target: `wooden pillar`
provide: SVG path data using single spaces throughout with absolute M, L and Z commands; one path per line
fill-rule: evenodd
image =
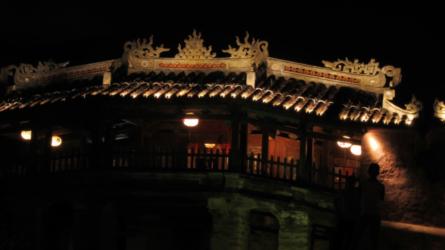
M 269 158 L 269 138 L 270 130 L 267 128 L 263 127 L 262 130 L 262 138 L 261 143 L 262 141 L 261 152 L 261 166 L 260 173 L 264 175 L 265 174 L 266 175 L 270 173 L 270 170 L 267 162 Z
M 246 122 L 242 122 L 240 125 L 240 146 L 241 162 L 243 167 L 246 167 L 246 160 L 248 152 L 247 153 L 248 141 L 248 127 L 247 120 Z
M 52 133 L 51 129 L 47 128 L 37 127 L 32 130 L 32 136 L 30 146 L 32 156 L 31 154 L 30 160 L 28 164 L 28 171 L 29 171 L 35 174 L 42 173 L 49 173 L 50 171 L 51 139 Z
M 266 128 L 262 128 L 262 143 L 261 152 L 261 156 L 263 160 L 267 160 L 268 159 L 269 151 L 269 130 Z
M 312 127 L 307 125 L 308 124 L 304 124 L 301 129 L 300 134 L 300 165 L 299 163 L 300 170 L 299 172 L 300 176 L 299 180 L 303 183 L 305 184 L 310 182 L 312 163 L 312 152 L 313 140 L 311 130 Z
M 111 167 L 111 151 L 112 147 L 113 137 L 111 129 L 111 125 L 103 121 L 97 120 L 91 124 L 90 132 L 92 143 L 90 152 L 90 156 L 91 168 L 96 169 L 107 168 Z
M 306 144 L 307 140 L 306 139 L 306 135 L 305 130 L 301 130 L 300 133 L 299 138 L 300 146 L 300 150 L 299 169 L 297 179 L 300 182 L 305 182 L 306 156 Z
M 232 118 L 231 127 L 232 132 L 231 139 L 230 162 L 229 160 L 230 167 L 229 167 L 231 171 L 239 172 L 243 169 L 242 168 L 240 153 L 240 125 L 239 118 L 235 116 L 233 120 Z
M 144 121 L 140 118 L 137 122 L 136 133 L 136 137 L 134 142 L 135 144 L 135 154 L 133 159 L 132 157 L 132 167 L 138 168 L 142 168 L 144 163 L 143 159 L 142 161 L 142 156 L 145 152 L 144 151 Z
M 309 133 L 306 137 L 307 142 L 306 143 L 307 150 L 306 155 L 307 153 L 306 160 L 306 177 L 308 182 L 311 182 L 312 178 L 313 158 L 313 140 L 312 133 Z M 311 132 L 310 130 L 309 132 Z
M 94 126 L 90 129 L 91 147 L 88 152 L 90 161 L 90 168 L 96 169 L 100 168 L 100 166 L 102 163 L 102 153 L 100 149 L 101 149 L 102 143 L 102 135 L 101 130 L 98 126 Z

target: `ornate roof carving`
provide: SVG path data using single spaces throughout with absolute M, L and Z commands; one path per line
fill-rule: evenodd
M 8 78 L 13 76 L 15 71 L 17 68 L 17 66 L 13 65 L 8 65 L 8 66 L 1 68 L 0 69 L 0 83 L 7 84 L 13 84 L 9 82 L 8 83 Z
M 422 108 L 422 104 L 414 96 L 408 104 L 405 104 L 405 108 L 400 107 L 391 102 L 394 97 L 394 90 L 386 90 L 384 94 L 382 106 L 377 105 L 373 107 L 367 106 L 363 106 L 359 104 L 353 104 L 351 103 L 343 104 L 343 108 L 339 115 L 340 120 L 344 120 L 366 122 L 371 122 L 375 124 L 382 123 L 386 125 L 392 124 L 397 125 L 403 123 L 409 126 L 418 117 L 420 112 Z
M 418 117 L 420 112 L 422 109 L 422 103 L 419 101 L 413 96 L 411 100 L 408 104 L 405 104 L 405 108 L 402 108 L 396 105 L 392 102 L 390 101 L 395 97 L 394 90 L 386 90 L 383 96 L 383 99 L 382 108 L 388 112 L 393 114 L 393 116 L 396 115 L 396 117 L 400 119 L 405 116 L 405 124 L 407 125 L 411 125 L 414 119 Z
M 230 54 L 230 58 L 258 58 L 258 60 L 262 60 L 266 59 L 269 55 L 268 48 L 268 42 L 259 40 L 252 38 L 252 41 L 249 41 L 249 34 L 247 31 L 242 43 L 237 35 L 236 38 L 236 43 L 239 48 L 233 48 L 229 45 L 228 49 L 222 50 L 224 52 Z
M 138 39 L 135 41 L 129 41 L 125 43 L 124 48 L 124 52 L 128 53 L 131 56 L 133 56 L 140 59 L 159 58 L 161 54 L 161 53 L 166 52 L 170 50 L 169 48 L 164 48 L 163 44 L 160 45 L 155 48 L 153 46 L 153 36 L 151 35 L 148 40 L 144 38 L 145 39 Z
M 69 63 L 70 62 L 59 63 L 51 62 L 53 61 L 41 62 L 39 61 L 36 67 L 32 66 L 34 65 L 28 64 L 21 64 L 17 67 L 16 72 L 16 73 L 23 74 L 44 73 L 46 73 L 57 69 L 66 67 Z
M 445 122 L 445 103 L 444 101 L 440 101 L 436 99 L 434 103 L 434 115 L 443 122 Z
M 344 60 L 338 60 L 334 62 L 323 60 L 322 61 L 325 67 L 337 71 L 349 73 L 365 75 L 374 76 L 381 74 L 385 75 L 391 79 L 389 83 L 391 87 L 393 87 L 400 83 L 401 79 L 401 69 L 390 65 L 386 66 L 382 68 L 379 67 L 379 63 L 373 58 L 366 64 L 364 63 L 360 63 L 357 58 L 353 61 L 351 61 L 347 58 Z
M 69 64 L 69 62 L 57 63 L 51 61 L 43 62 L 39 61 L 36 67 L 30 64 L 21 64 L 17 66 L 15 72 L 14 77 L 14 81 L 16 85 L 26 84 L 32 82 L 38 81 L 38 79 L 41 79 L 43 75 L 52 73 L 59 69 L 64 68 Z
M 405 109 L 407 112 L 414 113 L 418 113 L 422 108 L 422 103 L 414 96 L 413 95 L 411 101 L 407 104 L 405 104 Z
M 207 49 L 204 45 L 204 41 L 201 37 L 201 33 L 197 33 L 195 29 L 192 34 L 188 36 L 188 38 L 184 40 L 185 45 L 183 48 L 180 43 L 178 46 L 178 52 L 175 56 L 175 58 L 186 59 L 208 59 L 215 58 L 216 54 L 212 52 L 212 46 L 209 46 Z

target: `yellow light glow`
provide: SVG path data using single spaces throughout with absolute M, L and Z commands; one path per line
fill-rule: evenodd
M 195 118 L 184 118 L 183 120 L 183 124 L 188 127 L 194 127 L 198 125 L 199 123 L 199 119 Z
M 246 92 L 245 92 L 240 96 L 244 99 L 246 99 L 250 96 L 251 92 L 254 92 L 252 91 L 248 91 Z
M 56 135 L 54 135 L 53 137 L 52 135 L 51 142 L 51 146 L 54 147 L 58 147 L 62 144 L 62 140 L 61 137 L 60 137 Z
M 337 145 L 341 148 L 350 148 L 352 144 L 352 143 L 344 141 L 337 141 Z
M 158 99 L 163 93 L 163 91 L 161 91 L 156 93 L 155 92 L 154 97 Z
M 198 125 L 199 123 L 199 119 L 195 116 L 193 112 L 188 112 L 183 120 L 183 124 L 188 127 L 194 127 Z
M 30 130 L 22 130 L 20 134 L 23 140 L 31 140 L 32 138 L 32 131 Z
M 207 93 L 209 91 L 206 90 L 204 90 L 199 93 L 198 94 L 198 98 L 200 98 L 204 97 Z
M 379 148 L 379 144 L 377 140 L 373 136 L 369 136 L 368 140 L 370 148 L 374 151 L 375 151 Z
M 350 148 L 350 150 L 353 155 L 360 156 L 362 154 L 362 150 L 361 145 L 352 145 Z
M 214 143 L 204 143 L 205 148 L 207 149 L 211 149 L 215 148 L 216 144 Z

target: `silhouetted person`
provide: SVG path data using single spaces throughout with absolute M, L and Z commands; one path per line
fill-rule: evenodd
M 357 232 L 357 236 L 351 250 L 356 250 L 359 241 L 365 241 L 368 249 L 376 250 L 378 246 L 378 241 L 381 221 L 380 210 L 380 203 L 384 200 L 385 186 L 377 179 L 380 169 L 379 164 L 371 163 L 368 169 L 369 179 L 368 179 L 360 184 L 360 217 Z
M 335 241 L 334 245 L 334 249 L 343 250 L 348 250 L 351 246 L 359 215 L 359 204 L 360 200 L 359 191 L 356 187 L 357 180 L 355 176 L 348 176 L 346 179 L 345 188 L 340 194 L 336 200 L 335 203 L 337 214 L 337 232 Z

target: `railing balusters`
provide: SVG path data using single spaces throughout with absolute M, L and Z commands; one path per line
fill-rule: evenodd
M 282 179 L 287 179 L 287 177 L 286 172 L 288 167 L 287 164 L 288 166 L 287 160 L 288 160 L 286 156 L 284 159 L 283 165 L 280 171 L 280 176 L 278 176 Z
M 215 162 L 216 166 L 214 166 L 216 171 L 221 171 L 223 170 L 222 165 L 223 155 L 221 153 L 220 149 L 216 149 L 215 152 Z
M 134 169 L 143 170 L 142 168 L 164 170 L 194 170 L 220 172 L 228 170 L 231 155 L 228 149 L 219 149 L 221 148 L 210 149 L 191 147 L 185 150 L 155 146 L 146 149 L 140 148 L 135 149 L 122 147 L 115 147 L 108 155 L 104 152 L 99 153 L 92 151 L 75 150 L 61 151 L 57 148 L 51 152 L 50 159 L 46 164 L 49 166 L 40 166 L 43 159 L 35 159 L 36 165 L 20 164 L 16 164 L 10 167 L 9 174 L 17 176 L 32 174 L 30 171 L 38 171 L 47 169 L 48 172 L 54 174 L 70 171 L 89 170 L 91 162 L 100 167 L 100 165 L 109 164 L 104 167 Z M 299 160 L 288 157 L 272 156 L 250 153 L 243 158 L 242 173 L 249 175 L 259 176 L 295 183 L 299 178 Z M 356 175 L 355 171 L 346 171 L 342 169 L 329 168 L 313 164 L 309 178 L 310 183 L 317 186 L 340 190 L 345 188 L 346 182 L 346 178 L 350 175 Z M 103 155 L 108 157 L 108 161 L 101 161 Z
M 289 169 L 288 173 L 289 171 L 289 174 L 288 179 L 292 181 L 293 179 L 294 181 L 293 174 L 296 170 L 295 163 L 294 164 L 294 159 L 292 158 L 289 165 L 290 165 Z

